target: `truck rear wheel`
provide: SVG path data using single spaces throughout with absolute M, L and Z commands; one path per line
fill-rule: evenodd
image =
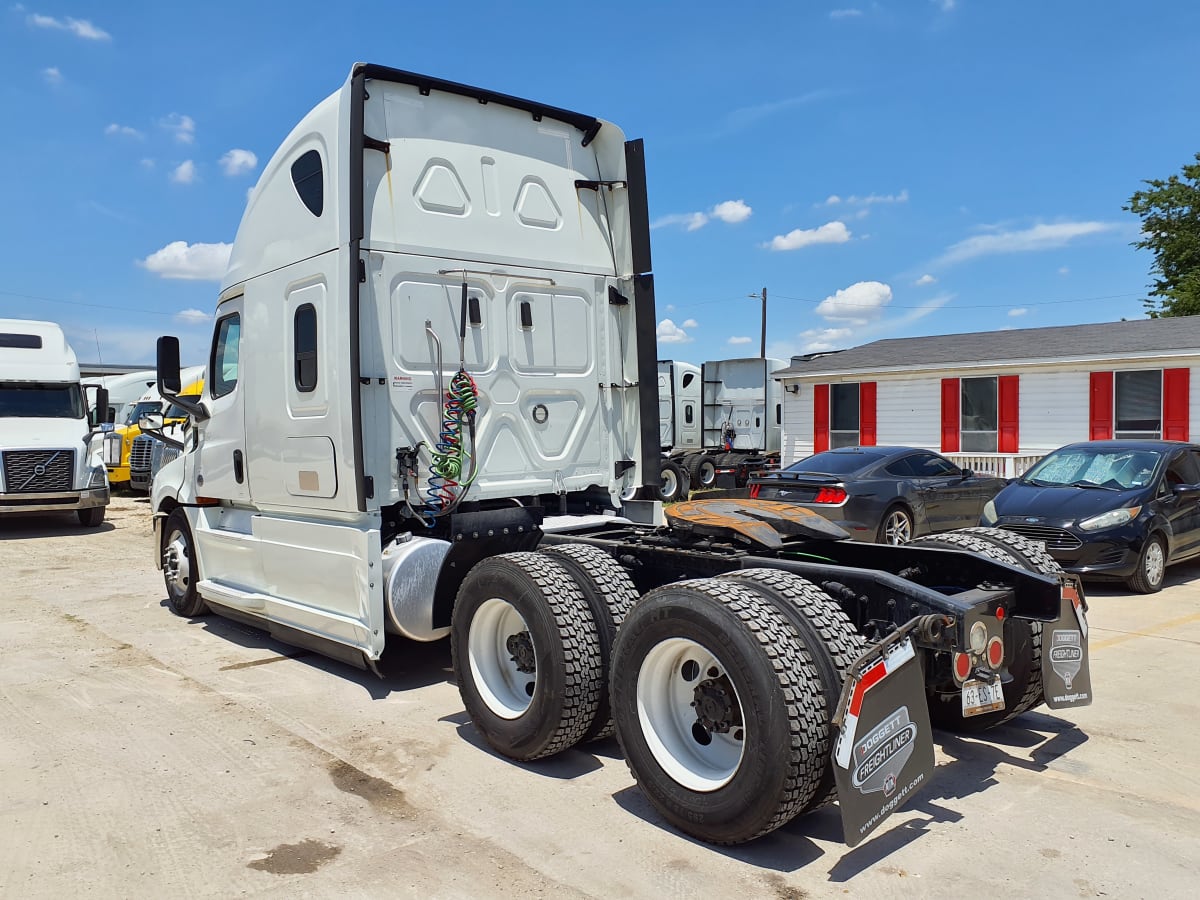
M 162 552 L 164 581 L 168 596 L 169 607 L 174 614 L 186 618 L 193 618 L 207 613 L 207 606 L 198 593 L 196 585 L 200 579 L 195 553 L 193 536 L 184 509 L 178 508 L 170 513 L 165 524 Z
M 461 697 L 476 728 L 498 753 L 523 762 L 549 756 L 576 745 L 595 721 L 602 685 L 602 665 L 597 628 L 578 585 L 564 567 L 545 554 L 522 552 L 490 557 L 475 565 L 463 580 L 452 615 L 451 640 L 453 666 Z
M 700 456 L 696 465 L 696 476 L 693 480 L 693 485 L 703 488 L 710 488 L 714 486 L 716 479 L 716 459 L 712 455 L 704 454 Z
M 827 760 L 819 748 L 824 707 L 816 673 L 793 628 L 771 603 L 749 588 L 728 580 L 702 579 L 675 583 L 650 591 L 634 606 L 617 636 L 613 651 L 611 690 L 618 737 L 632 773 L 656 810 L 677 829 L 706 841 L 729 844 L 750 840 L 785 824 L 811 801 Z
M 596 626 L 601 663 L 601 692 L 595 718 L 580 740 L 584 742 L 611 736 L 615 730 L 612 719 L 608 691 L 609 667 L 613 640 L 618 629 L 639 595 L 628 573 L 612 556 L 597 547 L 584 544 L 564 544 L 545 548 L 540 551 L 552 558 L 567 570 L 581 591 Z
M 702 482 L 700 472 L 702 464 L 706 457 L 705 453 L 688 453 L 679 459 L 680 464 L 688 476 L 691 487 L 696 488 L 704 486 Z
M 674 502 L 687 499 L 690 486 L 690 479 L 680 465 L 672 460 L 662 460 L 660 468 L 661 485 L 658 498 L 663 502 Z
M 836 800 L 837 795 L 829 742 L 832 738 L 831 719 L 836 710 L 843 685 L 853 665 L 865 650 L 867 644 L 838 604 L 813 583 L 791 572 L 764 568 L 740 570 L 720 577 L 747 585 L 773 605 L 796 630 L 815 667 L 826 711 L 821 721 L 820 752 L 826 760 L 817 789 L 802 813 L 822 808 Z
M 938 727 L 963 733 L 976 733 L 1006 722 L 1044 702 L 1042 678 L 1042 623 L 1010 618 L 1005 621 L 1004 638 L 1010 662 L 1008 667 L 1011 680 L 1003 685 L 1006 709 L 971 717 L 962 717 L 960 694 L 956 691 L 930 691 L 928 696 L 931 722 Z M 1062 570 L 1040 544 L 1015 533 L 993 528 L 976 527 L 916 538 L 913 544 L 974 552 L 1030 571 L 1053 576 Z

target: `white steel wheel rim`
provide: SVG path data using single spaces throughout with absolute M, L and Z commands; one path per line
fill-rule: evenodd
M 170 534 L 164 558 L 166 579 L 170 588 L 179 596 L 186 594 L 190 583 L 190 559 L 187 539 L 181 531 L 175 530 Z
M 1154 540 L 1147 546 L 1144 570 L 1146 577 L 1150 584 L 1155 585 L 1162 581 L 1165 573 L 1165 559 L 1162 544 L 1158 540 Z
M 707 793 L 718 790 L 730 782 L 740 768 L 745 748 L 745 725 L 736 725 L 725 733 L 712 733 L 707 746 L 697 739 L 696 729 L 699 725 L 693 702 L 696 687 L 701 681 L 726 674 L 726 668 L 713 653 L 698 643 L 684 638 L 671 638 L 661 642 L 651 649 L 642 662 L 637 678 L 637 710 L 642 733 L 655 760 L 672 780 L 690 790 Z M 732 699 L 740 712 L 741 704 L 735 688 Z M 697 675 L 693 678 L 686 677 L 694 664 Z
M 513 720 L 524 714 L 530 706 L 536 681 L 536 672 L 522 672 L 507 645 L 510 637 L 530 631 L 524 619 L 510 603 L 497 597 L 482 602 L 471 621 L 468 638 L 468 660 L 474 684 L 481 698 L 490 711 L 504 719 Z
M 661 493 L 664 498 L 674 498 L 679 489 L 678 480 L 674 472 L 664 468 L 661 472 Z
M 702 485 L 711 485 L 715 480 L 716 475 L 715 464 L 710 460 L 703 460 L 700 465 L 697 472 L 698 477 Z
M 908 517 L 904 512 L 898 510 L 890 513 L 885 522 L 885 539 L 887 543 L 897 545 L 909 542 L 912 538 L 911 529 L 911 524 Z

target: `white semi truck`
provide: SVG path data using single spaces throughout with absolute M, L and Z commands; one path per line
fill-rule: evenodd
M 95 406 L 100 421 L 91 423 L 76 356 L 57 323 L 18 319 L 0 319 L 0 516 L 22 513 L 75 512 L 80 523 L 88 528 L 101 525 L 109 499 L 109 487 L 95 426 L 112 420 L 108 413 L 109 396 L 104 388 L 97 389 Z
M 663 465 L 663 499 L 679 499 L 665 494 L 676 478 L 692 488 L 712 488 L 723 475 L 728 487 L 743 487 L 751 470 L 778 465 L 782 441 L 782 386 L 770 373 L 785 366 L 785 361 L 771 358 L 742 358 L 705 361 L 701 367 L 678 361 L 659 360 L 659 382 L 661 447 L 667 458 Z
M 664 820 L 702 840 L 746 841 L 837 798 L 849 842 L 860 842 L 933 774 L 930 720 L 965 731 L 987 727 L 1040 704 L 1077 705 L 1090 701 L 1082 595 L 1035 543 L 987 528 L 898 547 L 859 544 L 819 517 L 786 505 L 749 501 L 673 504 L 620 500 L 633 489 L 657 487 L 655 315 L 642 144 L 593 116 L 404 71 L 358 63 L 343 86 L 304 117 L 267 164 L 243 216 L 218 300 L 206 384 L 199 400 L 179 399 L 178 340 L 159 339 L 159 384 L 194 417 L 181 456 L 163 466 L 153 484 L 157 554 L 172 611 L 186 618 L 214 611 L 357 665 L 373 667 L 389 639 L 450 640 L 459 692 L 476 728 L 497 752 L 517 760 L 537 760 L 615 731 L 632 772 Z

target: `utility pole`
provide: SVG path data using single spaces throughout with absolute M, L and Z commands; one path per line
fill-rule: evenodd
M 761 334 L 760 357 L 766 359 L 767 321 L 767 288 L 763 286 L 761 294 L 762 307 L 761 316 Z

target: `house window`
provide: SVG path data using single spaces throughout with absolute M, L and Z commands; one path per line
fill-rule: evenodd
M 963 378 L 960 383 L 960 428 L 962 452 L 996 452 L 998 425 L 997 379 L 993 377 Z
M 859 383 L 830 384 L 830 414 L 829 447 L 834 448 L 860 445 L 860 418 Z
M 1162 437 L 1162 372 L 1158 370 L 1143 370 L 1139 371 L 1118 371 L 1114 373 L 1115 411 L 1115 439 L 1156 439 Z

